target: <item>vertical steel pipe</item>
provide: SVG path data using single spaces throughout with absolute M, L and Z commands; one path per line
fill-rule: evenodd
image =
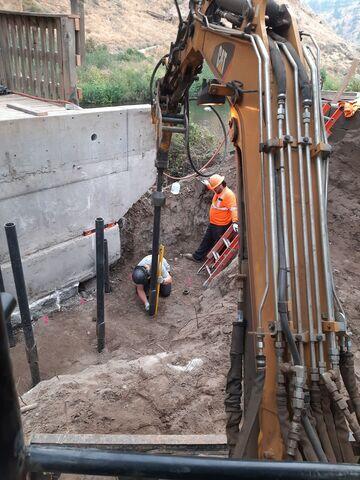
M 10 317 L 6 319 L 6 326 L 7 332 L 10 348 L 13 348 L 16 344 L 16 342 L 13 329 L 11 322 L 11 317 Z M 1 265 L 0 267 L 0 293 L 5 292 L 5 288 L 1 269 Z
M 96 240 L 96 271 L 97 293 L 97 348 L 99 353 L 105 348 L 105 315 L 104 308 L 105 310 L 104 297 L 104 278 L 105 274 L 104 261 L 104 222 L 103 218 L 97 218 L 95 222 Z
M 0 387 L 0 476 L 1 480 L 20 480 L 24 478 L 25 450 L 18 397 L 14 381 L 6 332 L 5 302 L 9 303 L 6 309 L 9 317 L 16 304 L 15 299 L 8 294 L 0 293 Z
M 268 154 L 268 166 L 269 198 L 270 220 L 271 241 L 272 263 L 272 275 L 274 290 L 274 294 L 275 306 L 278 302 L 278 296 L 277 292 L 278 288 L 278 283 L 277 279 L 278 271 L 278 254 L 277 233 L 276 216 L 275 193 L 275 173 L 274 156 L 271 150 Z M 263 62 L 264 72 L 265 102 L 266 139 L 268 141 L 272 139 L 272 134 L 273 130 L 272 123 L 271 97 L 270 74 L 270 60 L 268 52 L 260 36 L 256 35 L 253 35 Z M 274 310 L 275 320 L 278 321 L 278 313 L 277 308 Z
M 295 100 L 296 127 L 298 150 L 299 180 L 301 209 L 302 227 L 302 233 L 304 256 L 306 289 L 307 307 L 309 324 L 310 342 L 311 376 L 311 380 L 315 382 L 319 381 L 318 365 L 317 361 L 315 348 L 316 338 L 314 329 L 313 306 L 311 283 L 310 256 L 306 207 L 305 178 L 304 169 L 304 163 L 302 141 L 302 133 L 300 111 L 299 73 L 299 69 L 297 64 L 286 45 L 280 44 L 294 72 Z M 322 345 L 318 347 L 322 351 Z
M 1 265 L 0 266 L 0 293 L 3 292 L 5 292 L 5 288 L 2 274 Z
M 291 238 L 293 250 L 294 279 L 296 307 L 297 325 L 298 335 L 300 335 L 298 339 L 299 343 L 299 352 L 303 363 L 304 361 L 304 347 L 303 342 L 304 340 L 302 336 L 304 334 L 303 329 L 301 301 L 299 267 L 298 245 L 297 236 L 297 228 L 295 204 L 294 183 L 294 174 L 293 167 L 292 146 L 288 141 L 287 146 L 287 160 L 289 176 L 289 196 L 290 206 L 291 228 Z M 285 109 L 285 134 L 288 138 L 292 137 L 290 129 L 288 106 L 288 102 L 286 102 Z
M 161 213 L 161 209 L 164 203 L 164 194 L 162 191 L 163 180 L 163 176 L 164 168 L 158 168 L 157 181 L 157 190 L 153 193 L 154 213 L 153 233 L 152 252 L 152 256 L 151 275 L 149 297 L 149 305 L 150 303 L 149 315 L 152 316 L 155 314 L 156 304 L 156 294 L 157 280 L 158 260 L 160 241 Z
M 107 239 L 104 239 L 104 257 L 105 285 L 105 293 L 109 294 L 110 293 L 111 293 L 110 279 L 109 264 L 108 243 Z
M 335 320 L 332 292 L 332 285 L 329 268 L 329 250 L 327 234 L 326 219 L 324 204 L 323 174 L 322 167 L 322 161 L 321 154 L 316 154 L 316 174 L 320 224 L 321 244 L 323 266 L 325 281 L 326 304 L 327 312 L 327 318 L 330 322 Z M 309 49 L 305 45 L 304 50 L 304 55 L 311 71 L 312 85 L 313 85 L 315 102 L 318 103 L 319 99 L 319 88 L 317 76 L 317 69 Z M 330 343 L 329 356 L 333 368 L 337 369 L 339 366 L 339 352 L 337 346 L 335 332 L 329 334 Z M 319 144 L 321 140 L 320 121 L 318 105 L 314 105 L 314 121 L 315 145 Z M 310 162 L 310 150 L 307 154 Z M 319 328 L 320 328 L 321 315 L 320 311 Z M 309 125 L 306 130 L 309 131 Z
M 31 318 L 26 288 L 23 270 L 20 251 L 17 237 L 16 228 L 14 223 L 7 223 L 5 226 L 5 230 L 14 279 L 21 319 L 21 322 L 25 340 L 27 358 L 30 368 L 32 383 L 33 386 L 40 382 L 40 374 L 37 348 L 32 327 Z
M 265 258 L 265 286 L 258 313 L 258 331 L 262 331 L 262 314 L 264 306 L 269 290 L 269 253 L 267 233 L 267 212 L 265 178 L 265 163 L 264 152 L 261 152 L 261 174 L 262 196 L 262 212 L 263 226 L 264 234 L 263 234 Z M 243 37 L 251 42 L 252 47 L 256 56 L 258 65 L 258 85 L 259 117 L 259 137 L 260 144 L 263 144 L 263 125 L 264 121 L 263 106 L 263 65 L 262 58 L 254 38 L 252 35 L 244 34 Z
M 326 143 L 328 142 L 328 137 L 325 124 L 322 106 L 321 89 L 320 79 L 321 75 L 320 70 L 320 49 L 318 44 L 312 34 L 302 34 L 308 36 L 311 40 L 316 50 L 316 55 L 312 55 L 316 60 L 317 82 L 318 88 L 316 93 L 318 97 L 317 102 L 319 109 L 319 114 L 321 126 L 322 141 Z M 323 173 L 324 193 L 324 201 L 325 219 L 327 220 L 328 192 L 329 168 L 329 158 L 328 156 L 322 160 L 323 167 L 322 169 Z M 347 329 L 347 321 L 345 312 L 337 295 L 334 283 L 330 254 L 328 261 L 329 265 L 329 271 L 332 293 L 337 305 L 338 310 L 341 314 Z M 329 238 L 327 221 L 326 221 L 327 243 L 329 246 Z

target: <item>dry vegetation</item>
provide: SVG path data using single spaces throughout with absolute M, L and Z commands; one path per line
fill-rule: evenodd
M 145 49 L 151 47 L 150 53 L 154 54 L 154 50 L 167 51 L 170 42 L 174 40 L 177 27 L 176 15 L 173 0 L 153 0 L 149 2 L 145 0 L 85 0 L 86 16 L 86 33 L 88 38 L 92 38 L 97 43 L 102 43 L 107 45 L 112 52 L 129 48 Z M 326 23 L 317 16 L 299 0 L 287 0 L 295 14 L 301 28 L 315 35 L 322 49 L 323 55 L 323 64 L 329 73 L 336 75 L 343 74 L 348 67 L 355 53 L 352 47 L 339 37 Z M 0 0 L 0 7 L 19 9 L 22 2 L 24 9 L 48 11 L 53 12 L 64 12 L 69 11 L 69 0 Z M 187 10 L 187 1 L 181 1 L 182 9 Z

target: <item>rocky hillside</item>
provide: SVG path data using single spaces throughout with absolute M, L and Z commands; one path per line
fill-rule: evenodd
M 151 48 L 167 51 L 170 42 L 174 40 L 177 27 L 176 11 L 173 0 L 153 0 L 149 2 L 145 0 L 85 0 L 86 18 L 86 29 L 87 39 L 91 38 L 96 42 L 104 43 L 113 51 L 119 50 L 131 47 L 140 49 Z M 327 22 L 316 15 L 304 4 L 304 0 L 288 0 L 287 2 L 293 10 L 300 24 L 300 28 L 314 34 L 322 48 L 323 54 L 323 63 L 328 72 L 334 75 L 341 75 L 345 72 L 354 56 L 354 49 L 337 35 Z M 67 12 L 70 8 L 70 0 L 0 0 L 0 8 L 21 8 L 32 11 Z M 181 6 L 186 11 L 188 2 L 180 0 Z
M 360 15 L 359 0 L 305 0 L 309 7 L 315 12 L 339 34 L 348 41 L 360 45 Z

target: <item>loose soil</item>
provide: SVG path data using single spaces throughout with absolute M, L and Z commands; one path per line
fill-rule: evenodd
M 235 288 L 223 294 L 217 286 L 205 292 L 202 285 L 205 278 L 196 273 L 200 266 L 181 257 L 182 252 L 193 251 L 204 230 L 211 196 L 202 196 L 203 185 L 197 180 L 183 183 L 180 197 L 170 196 L 164 211 L 162 240 L 167 247 L 166 256 L 173 270 L 173 290 L 170 298 L 161 299 L 158 317 L 150 319 L 137 299 L 131 279 L 132 268 L 151 245 L 152 223 L 152 208 L 149 193 L 137 202 L 122 221 L 121 232 L 124 259 L 111 272 L 112 293 L 106 296 L 106 351 L 99 355 L 96 351 L 95 316 L 96 301 L 93 283 L 88 284 L 77 300 L 77 305 L 36 321 L 35 326 L 43 382 L 22 397 L 26 403 L 39 402 L 39 408 L 24 416 L 24 428 L 27 435 L 33 432 L 120 433 L 223 433 L 225 416 L 223 406 L 225 379 L 227 373 L 231 327 L 236 307 Z M 12 353 L 18 389 L 22 392 L 30 387 L 23 346 L 20 342 Z M 230 184 L 235 179 L 231 160 L 226 168 Z M 236 282 L 231 274 L 227 282 Z
M 131 280 L 131 269 L 150 247 L 152 211 L 149 193 L 138 201 L 124 218 L 121 230 L 124 260 L 111 271 L 112 293 L 106 296 L 106 350 L 100 355 L 96 353 L 94 284 L 90 282 L 77 298 L 77 305 L 39 320 L 35 325 L 43 382 L 21 397 L 27 403 L 39 402 L 38 408 L 23 415 L 25 433 L 28 438 L 31 433 L 139 433 L 144 434 L 167 433 L 223 433 L 225 424 L 224 401 L 225 378 L 227 373 L 231 327 L 236 308 L 236 276 L 232 267 L 220 282 L 205 291 L 202 286 L 203 277 L 196 274 L 198 266 L 182 257 L 180 253 L 193 250 L 206 225 L 209 197 L 201 195 L 202 187 L 198 181 L 183 182 L 180 196 L 171 196 L 164 211 L 162 239 L 167 248 L 166 256 L 173 268 L 174 283 L 171 297 L 161 300 L 158 318 L 149 318 L 137 300 Z M 360 349 L 359 293 L 360 280 L 359 205 L 360 175 L 358 133 L 360 129 L 360 114 L 354 119 L 340 125 L 332 140 L 335 144 L 332 158 L 329 194 L 329 225 L 335 281 L 354 333 L 354 350 L 360 372 Z M 30 387 L 22 342 L 11 353 L 20 394 Z M 234 185 L 234 166 L 231 160 L 222 169 L 230 185 Z

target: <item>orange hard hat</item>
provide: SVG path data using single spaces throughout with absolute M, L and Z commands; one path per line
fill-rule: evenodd
M 213 190 L 216 188 L 224 181 L 225 177 L 218 174 L 213 174 L 209 179 L 209 184 L 208 188 L 212 190 Z

